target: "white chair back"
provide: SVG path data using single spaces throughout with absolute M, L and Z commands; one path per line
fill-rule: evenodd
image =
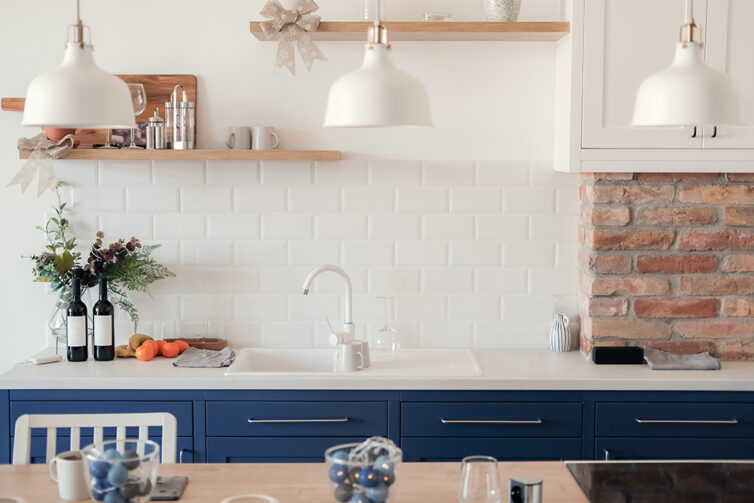
M 161 463 L 175 463 L 177 435 L 177 420 L 171 413 L 128 413 L 124 414 L 48 414 L 22 415 L 16 420 L 15 429 L 12 465 L 30 464 L 31 428 L 47 428 L 46 447 L 46 459 L 48 463 L 56 454 L 57 428 L 70 429 L 70 441 L 69 450 L 80 450 L 81 428 L 94 428 L 94 443 L 103 441 L 103 428 L 116 427 L 116 440 L 126 440 L 126 427 L 138 427 L 138 439 L 148 440 L 148 427 L 153 426 L 162 426 Z

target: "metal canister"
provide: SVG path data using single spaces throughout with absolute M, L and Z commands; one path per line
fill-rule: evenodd
M 175 87 L 171 95 L 171 101 L 165 103 L 166 117 L 166 134 L 167 148 L 178 149 L 194 149 L 195 137 L 195 115 L 194 102 L 188 101 L 187 93 L 182 85 L 178 84 Z M 177 99 L 177 94 L 179 86 L 182 90 L 182 99 L 179 103 Z
M 149 118 L 146 128 L 146 149 L 166 149 L 165 119 L 160 117 L 158 108 L 155 107 L 153 116 Z

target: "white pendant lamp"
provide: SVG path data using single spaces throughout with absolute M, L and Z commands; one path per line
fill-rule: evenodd
M 130 93 L 126 84 L 121 79 L 98 68 L 94 61 L 92 53 L 93 46 L 84 42 L 84 27 L 79 16 L 79 4 L 77 0 L 77 21 L 74 26 L 74 42 L 67 41 L 63 62 L 57 69 L 42 74 L 33 79 L 27 88 L 22 126 L 47 126 L 65 128 L 100 128 L 131 127 L 135 125 Z
M 705 64 L 700 31 L 693 18 L 693 0 L 686 0 L 686 22 L 681 29 L 680 42 L 676 44 L 675 58 L 670 66 L 644 80 L 638 89 L 632 125 L 637 126 L 678 126 L 731 125 L 741 124 L 740 111 L 740 99 L 734 80 L 727 74 L 716 70 Z
M 428 94 L 423 84 L 413 76 L 398 69 L 392 62 L 389 45 L 387 41 L 387 31 L 378 18 L 369 29 L 364 62 L 360 68 L 336 80 L 330 90 L 324 123 L 324 127 L 386 127 L 415 125 L 420 126 L 432 126 Z

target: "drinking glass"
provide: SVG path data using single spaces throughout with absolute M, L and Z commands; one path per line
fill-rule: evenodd
M 365 21 L 370 21 L 372 22 L 378 19 L 383 20 L 385 19 L 385 8 L 386 0 L 363 0 L 362 9 L 362 19 Z
M 460 503 L 502 503 L 502 498 L 496 458 L 486 456 L 470 456 L 462 459 L 462 471 L 458 491 L 458 498 Z
M 395 352 L 399 349 L 399 336 L 397 331 L 392 326 L 393 320 L 392 309 L 395 297 L 391 296 L 376 296 L 376 298 L 384 301 L 384 313 L 383 324 L 374 334 L 370 343 L 370 347 L 374 349 L 386 349 Z
M 145 111 L 147 103 L 146 91 L 142 83 L 129 83 L 128 86 L 131 96 L 132 104 L 134 113 L 134 117 L 137 117 Z M 135 141 L 136 127 L 131 127 L 131 139 L 129 148 L 134 149 L 141 149 L 142 147 L 137 146 Z
M 449 21 L 452 17 L 449 7 L 450 7 L 448 0 L 425 0 L 424 10 L 422 18 L 423 21 L 434 22 L 438 22 Z

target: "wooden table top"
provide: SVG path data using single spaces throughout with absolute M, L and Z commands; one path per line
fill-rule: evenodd
M 275 497 L 282 503 L 334 503 L 333 485 L 329 482 L 324 464 L 304 464 L 186 464 L 162 465 L 159 471 L 161 475 L 188 475 L 189 483 L 180 501 L 184 503 L 216 503 L 229 496 L 260 492 Z M 460 472 L 460 463 L 403 463 L 400 467 L 395 496 L 390 498 L 390 503 L 457 503 L 457 489 Z M 514 463 L 498 463 L 503 494 L 507 494 L 508 480 L 511 476 L 533 475 L 543 479 L 543 499 L 549 503 L 588 503 L 575 480 L 571 476 L 563 462 L 518 462 Z M 22 497 L 27 503 L 47 503 L 59 501 L 56 484 L 50 479 L 46 465 L 0 465 L 0 496 Z M 503 502 L 509 501 L 504 495 Z

